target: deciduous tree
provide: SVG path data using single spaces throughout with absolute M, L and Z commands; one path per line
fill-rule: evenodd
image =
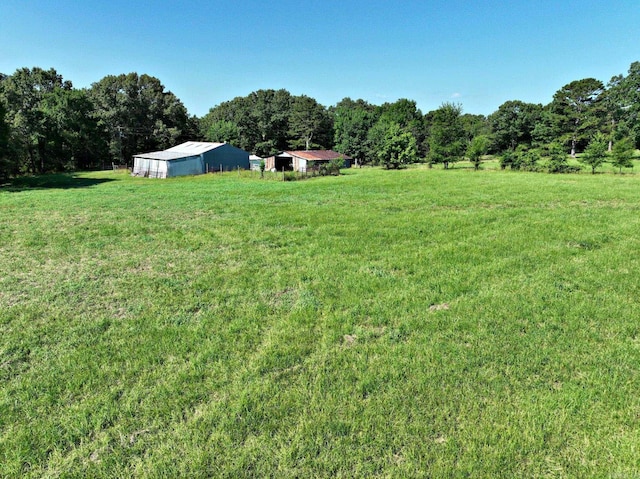
M 6 108 L 1 98 L 0 101 L 0 180 L 8 177 L 13 173 L 14 167 L 9 157 L 9 127 L 5 120 L 6 116 Z
M 238 125 L 232 121 L 228 120 L 219 120 L 212 123 L 208 128 L 205 135 L 207 141 L 216 142 L 227 142 L 235 146 L 240 144 L 240 131 Z
M 445 103 L 431 114 L 431 122 L 429 134 L 429 157 L 431 163 L 442 163 L 446 170 L 450 164 L 461 160 L 466 148 L 465 136 L 465 132 L 460 120 L 462 110 L 460 105 L 449 103 Z
M 489 144 L 489 140 L 487 136 L 483 135 L 480 135 L 473 138 L 469 144 L 466 153 L 469 160 L 473 165 L 475 170 L 478 170 L 480 166 L 482 160 L 482 156 L 486 154 Z
M 499 106 L 497 111 L 490 115 L 488 121 L 490 125 L 493 141 L 493 151 L 503 151 L 507 149 L 515 150 L 518 145 L 531 146 L 533 138 L 533 131 L 536 125 L 539 121 L 542 113 L 542 105 L 527 103 L 516 100 L 514 101 L 508 101 Z
M 417 161 L 417 147 L 415 137 L 410 133 L 405 131 L 396 123 L 391 123 L 385 134 L 384 139 L 378 152 L 378 156 L 381 163 L 388 169 L 397 169 L 404 165 Z
M 426 146 L 425 142 L 426 136 L 423 113 L 418 109 L 415 101 L 403 98 L 391 103 L 385 103 L 378 108 L 379 114 L 379 121 L 387 126 L 393 123 L 398 124 L 403 131 L 411 133 L 415 138 L 418 150 L 422 154 L 426 153 Z
M 378 118 L 374 107 L 363 100 L 354 101 L 349 98 L 345 98 L 336 105 L 333 113 L 334 119 L 334 147 L 338 152 L 346 154 L 354 158 L 360 163 L 365 163 L 370 160 L 369 155 L 368 133 Z
M 314 99 L 305 95 L 301 95 L 293 98 L 291 110 L 289 118 L 289 133 L 291 136 L 289 143 L 292 148 L 299 148 L 304 147 L 305 150 L 310 150 L 312 146 L 325 148 L 330 146 L 327 142 L 332 140 L 332 122 L 327 110 Z M 315 144 L 311 143 L 313 139 L 317 142 Z
M 254 152 L 259 156 L 265 157 L 287 148 L 289 144 L 289 120 L 293 98 L 286 89 L 278 90 L 259 90 L 248 95 L 249 112 L 258 135 L 258 140 L 254 147 Z
M 7 106 L 7 119 L 11 132 L 10 138 L 12 153 L 15 157 L 18 170 L 24 172 L 41 173 L 55 170 L 55 162 L 54 156 L 59 144 L 58 131 L 53 131 L 50 124 L 45 120 L 44 101 L 46 96 L 60 90 L 71 90 L 72 86 L 71 82 L 63 80 L 62 76 L 57 73 L 55 69 L 44 70 L 35 66 L 33 69 L 25 68 L 18 69 L 14 74 L 7 77 L 2 81 L 2 94 Z
M 167 91 L 159 79 L 145 74 L 139 75 L 135 73 L 107 76 L 92 85 L 89 91 L 90 97 L 94 103 L 99 124 L 109 139 L 109 150 L 113 160 L 119 162 L 128 162 L 134 153 L 168 148 L 178 142 L 190 139 L 185 135 L 189 128 L 189 120 L 187 110 L 179 99 L 171 91 Z

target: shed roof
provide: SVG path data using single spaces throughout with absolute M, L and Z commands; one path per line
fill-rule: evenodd
M 282 152 L 294 156 L 309 160 L 331 160 L 341 158 L 349 160 L 352 158 L 347 155 L 330 150 L 307 150 L 305 151 L 288 151 Z
M 303 159 L 308 160 L 314 161 L 323 160 L 327 161 L 342 158 L 346 160 L 350 160 L 352 158 L 350 156 L 331 150 L 299 150 L 295 151 L 284 151 L 274 156 L 296 156 Z

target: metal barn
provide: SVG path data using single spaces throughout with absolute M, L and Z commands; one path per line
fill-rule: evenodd
M 133 175 L 155 178 L 163 178 L 188 175 L 196 175 L 216 171 L 228 171 L 240 168 L 249 169 L 249 153 L 226 143 L 196 142 L 187 142 L 162 151 L 138 154 L 133 157 L 134 161 Z

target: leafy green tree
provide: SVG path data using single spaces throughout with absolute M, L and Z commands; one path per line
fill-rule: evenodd
M 210 109 L 208 113 L 203 117 L 199 121 L 201 135 L 209 141 L 219 141 L 221 137 L 226 136 L 230 132 L 232 137 L 237 129 L 237 141 L 225 140 L 234 145 L 247 151 L 256 152 L 255 146 L 260 140 L 257 123 L 251 103 L 250 97 L 237 97 L 229 101 L 225 102 Z
M 341 174 L 340 171 L 344 166 L 344 157 L 340 157 L 330 160 L 326 165 L 326 170 L 328 175 L 338 176 Z
M 603 107 L 606 117 L 606 122 L 604 128 L 608 135 L 608 152 L 612 150 L 614 140 L 618 139 L 618 127 L 624 118 L 626 109 L 625 100 L 622 95 L 622 91 L 620 85 L 623 79 L 623 75 L 617 75 L 612 77 L 602 95 L 602 101 Z
M 381 164 L 379 154 L 380 151 L 383 147 L 386 140 L 386 134 L 393 124 L 380 119 L 367 131 L 367 158 L 372 159 L 372 163 L 377 165 Z
M 499 160 L 500 168 L 503 170 L 509 167 L 512 169 L 518 169 L 513 167 L 517 164 L 517 158 L 516 154 L 513 150 L 507 149 L 500 155 Z
M 634 147 L 640 147 L 640 62 L 633 62 L 630 67 L 626 76 L 619 75 L 610 82 L 609 89 L 609 93 L 613 98 L 615 111 L 618 115 L 614 140 L 622 138 L 626 136 L 631 136 L 634 142 Z
M 482 156 L 486 154 L 489 144 L 489 140 L 487 136 L 483 135 L 480 135 L 473 138 L 469 144 L 466 153 L 469 160 L 473 165 L 475 170 L 478 170 L 480 166 L 482 160 Z
M 12 153 L 15 157 L 16 170 L 22 172 L 42 173 L 55 170 L 57 161 L 54 157 L 58 154 L 60 139 L 59 131 L 52 129 L 50 123 L 45 119 L 44 100 L 46 96 L 60 90 L 72 90 L 72 82 L 66 81 L 53 69 L 46 70 L 36 67 L 32 69 L 26 68 L 18 69 L 14 74 L 2 79 L 2 95 L 7 107 L 6 119 L 11 132 L 10 140 Z
M 94 106 L 89 97 L 87 91 L 74 89 L 70 90 L 59 89 L 46 95 L 42 101 L 43 123 L 49 133 L 51 148 L 55 148 L 55 154 L 51 159 L 51 168 L 57 171 L 64 170 L 84 170 L 104 167 L 103 161 L 107 159 L 107 143 L 108 139 L 99 126 L 94 114 Z
M 391 123 L 385 134 L 384 140 L 378 152 L 378 157 L 381 163 L 388 169 L 397 169 L 404 165 L 417 161 L 417 146 L 415 138 L 411 133 L 402 130 L 400 126 L 396 123 Z
M 226 142 L 235 146 L 240 144 L 240 131 L 238 125 L 229 120 L 219 120 L 214 122 L 209 126 L 205 136 L 208 142 Z
M 135 73 L 107 76 L 92 85 L 89 91 L 89 95 L 95 106 L 95 115 L 100 127 L 109 139 L 109 151 L 112 161 L 127 162 L 135 153 L 164 149 L 189 139 L 190 123 L 187 111 L 182 103 L 173 93 L 166 91 L 159 79 L 145 74 L 139 75 Z
M 429 137 L 430 163 L 442 163 L 446 170 L 450 164 L 461 160 L 466 149 L 465 132 L 460 119 L 462 110 L 460 105 L 446 103 L 432 113 Z
M 218 135 L 223 122 L 230 122 L 236 126 L 238 137 L 236 146 L 263 157 L 271 155 L 278 151 L 286 150 L 289 146 L 291 138 L 290 133 L 290 117 L 294 99 L 288 91 L 283 89 L 277 90 L 257 90 L 244 97 L 237 97 L 210 109 L 208 113 L 200 120 L 200 132 L 210 139 L 211 130 Z
M 369 159 L 369 146 L 368 135 L 369 131 L 378 119 L 375 108 L 363 100 L 354 101 L 349 98 L 345 98 L 338 103 L 334 109 L 334 147 L 336 151 L 346 154 L 356 159 L 360 164 L 367 163 Z
M 601 128 L 604 111 L 601 105 L 601 97 L 604 90 L 604 86 L 601 81 L 591 78 L 574 81 L 564 86 L 554 94 L 551 106 L 552 111 L 560 116 L 563 136 L 559 140 L 565 141 L 571 145 L 571 156 L 575 157 L 577 149 L 582 145 L 586 144 L 592 135 Z
M 289 119 L 293 100 L 291 95 L 287 90 L 282 89 L 278 90 L 259 90 L 250 94 L 248 100 L 250 110 L 249 114 L 258 134 L 258 140 L 255 144 L 254 151 L 258 156 L 265 157 L 288 148 L 289 142 Z
M 538 149 L 532 148 L 527 150 L 525 146 L 524 151 L 519 152 L 516 149 L 516 154 L 519 158 L 518 159 L 519 166 L 521 170 L 528 171 L 540 171 L 539 163 L 541 159 L 541 155 Z
M 539 148 L 543 148 L 550 144 L 559 140 L 562 135 L 562 124 L 564 121 L 564 117 L 552 111 L 551 105 L 546 105 L 542 110 L 540 116 L 531 133 L 532 139 L 532 146 Z
M 463 113 L 460 118 L 465 134 L 466 139 L 469 141 L 478 136 L 483 136 L 487 137 L 490 133 L 490 125 L 487 118 L 483 115 Z
M 289 133 L 291 136 L 289 143 L 292 148 L 299 148 L 304 147 L 305 150 L 310 150 L 312 146 L 327 147 L 331 146 L 328 142 L 332 141 L 332 122 L 327 110 L 314 99 L 305 95 L 301 95 L 293 98 L 289 120 Z M 312 144 L 312 140 L 316 140 L 316 145 Z
M 504 151 L 500 158 L 500 165 L 503 170 L 508 166 L 511 170 L 532 171 L 540 171 L 539 162 L 541 158 L 540 152 L 536 149 L 531 149 L 524 145 L 518 145 L 515 151 L 508 149 Z
M 418 109 L 415 101 L 403 98 L 391 103 L 385 103 L 378 108 L 380 122 L 386 125 L 394 123 L 398 124 L 403 131 L 411 133 L 415 139 L 419 153 L 425 154 L 427 149 L 425 141 L 426 135 L 423 113 Z
M 607 153 L 608 147 L 606 138 L 601 132 L 597 132 L 585 149 L 582 155 L 579 159 L 580 162 L 592 168 L 592 174 L 595 174 L 595 170 L 605 162 L 607 158 Z
M 543 108 L 538 104 L 532 104 L 516 100 L 514 101 L 508 101 L 499 106 L 497 111 L 490 115 L 488 119 L 493 139 L 492 150 L 500 152 L 508 149 L 515 150 L 518 145 L 531 146 L 533 139 L 533 132 L 536 125 L 540 120 Z
M 615 168 L 619 168 L 619 172 L 622 172 L 622 168 L 633 168 L 633 159 L 635 151 L 633 143 L 630 138 L 624 138 L 614 143 L 611 154 L 611 163 Z
M 9 157 L 9 126 L 6 122 L 6 107 L 0 98 L 0 179 L 4 179 L 8 177 L 13 173 L 14 167 Z

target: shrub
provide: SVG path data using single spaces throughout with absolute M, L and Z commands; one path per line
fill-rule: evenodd
M 500 162 L 500 168 L 504 170 L 507 166 L 513 169 L 514 169 L 513 166 L 516 161 L 516 156 L 515 152 L 511 150 L 506 150 L 500 157 L 499 164 Z
M 329 161 L 326 166 L 328 176 L 329 175 L 333 175 L 337 176 L 340 175 L 340 170 L 344 165 L 344 158 L 340 157 Z
M 547 164 L 547 171 L 550 173 L 570 173 L 577 172 L 582 169 L 578 166 L 568 165 L 567 154 L 561 144 L 553 143 L 548 146 L 548 154 L 549 158 Z

